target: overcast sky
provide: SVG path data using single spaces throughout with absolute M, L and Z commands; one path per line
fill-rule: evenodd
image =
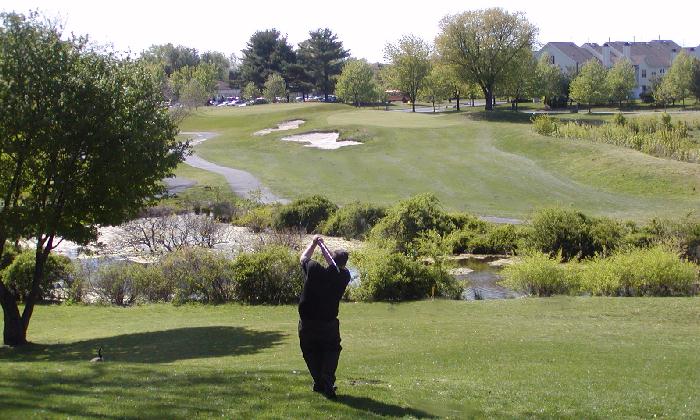
M 275 28 L 288 36 L 288 41 L 294 45 L 306 39 L 310 30 L 327 27 L 335 33 L 354 57 L 365 58 L 372 62 L 383 61 L 383 47 L 388 42 L 395 42 L 402 34 L 413 34 L 432 41 L 439 31 L 438 22 L 446 15 L 469 10 L 498 6 L 512 12 L 521 10 L 539 29 L 539 42 L 544 43 L 554 41 L 572 41 L 580 45 L 585 42 L 628 41 L 648 41 L 652 39 L 670 39 L 684 46 L 698 46 L 700 42 L 700 1 L 683 1 L 675 0 L 651 3 L 625 0 L 541 1 L 515 1 L 447 0 L 427 1 L 407 0 L 357 0 L 338 2 L 326 0 L 199 1 L 123 0 L 114 1 L 48 0 L 3 0 L 0 6 L 4 12 L 37 10 L 64 23 L 66 31 L 81 35 L 88 34 L 92 40 L 102 44 L 112 44 L 116 50 L 139 53 L 153 44 L 173 43 L 195 48 L 201 52 L 212 50 L 239 56 L 250 36 L 257 30 Z

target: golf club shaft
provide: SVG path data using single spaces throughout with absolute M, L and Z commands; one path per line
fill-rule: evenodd
M 338 266 L 337 265 L 328 249 L 323 242 L 319 242 L 319 245 L 321 249 L 322 253 L 324 253 L 326 257 L 330 260 L 332 265 L 335 267 L 338 272 L 340 271 Z

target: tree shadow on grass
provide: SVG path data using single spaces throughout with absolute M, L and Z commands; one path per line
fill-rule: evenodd
M 467 118 L 477 121 L 498 122 L 502 122 L 526 124 L 530 124 L 532 115 L 528 113 L 512 111 L 496 110 L 498 111 L 480 111 L 470 112 L 466 114 Z
M 324 413 L 343 418 L 407 417 L 432 418 L 437 417 L 421 410 L 399 406 L 365 397 L 342 395 L 335 401 L 329 401 L 309 389 L 309 378 L 295 371 L 264 370 L 218 367 L 203 365 L 154 365 L 138 364 L 126 366 L 108 362 L 97 364 L 86 362 L 71 362 L 34 369 L 7 369 L 0 377 L 0 406 L 6 418 L 24 418 L 33 416 L 62 418 L 73 417 L 128 419 L 213 417 L 236 418 L 302 418 Z
M 279 344 L 286 335 L 279 332 L 255 331 L 239 327 L 219 326 L 193 327 L 118 335 L 64 344 L 34 344 L 13 348 L 0 348 L 0 361 L 5 360 L 17 362 L 35 362 L 89 360 L 95 356 L 98 348 L 102 346 L 104 359 L 111 362 L 138 363 L 167 363 L 181 360 L 251 354 Z
M 358 410 L 364 411 L 379 416 L 403 417 L 422 418 L 435 418 L 437 417 L 421 410 L 384 403 L 367 397 L 359 397 L 347 395 L 339 395 L 336 401 Z

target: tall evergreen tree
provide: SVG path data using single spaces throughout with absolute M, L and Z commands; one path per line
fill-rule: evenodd
M 275 29 L 254 32 L 247 44 L 247 47 L 242 51 L 243 55 L 240 68 L 240 76 L 243 86 L 248 82 L 253 82 L 258 88 L 262 90 L 265 82 L 270 75 L 274 73 L 280 73 L 288 83 L 288 66 L 296 62 L 296 55 L 291 46 L 287 43 L 287 38 Z
M 298 52 L 299 60 L 307 70 L 314 87 L 320 92 L 322 92 L 326 101 L 328 100 L 328 95 L 334 91 L 336 81 L 342 70 L 346 58 L 350 57 L 349 50 L 344 50 L 342 42 L 338 40 L 336 35 L 329 28 L 324 28 L 309 32 L 310 38 L 300 43 Z

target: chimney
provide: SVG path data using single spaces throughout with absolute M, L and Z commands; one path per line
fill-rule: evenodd
M 604 43 L 602 48 L 603 54 L 603 59 L 602 61 L 603 67 L 607 68 L 611 67 L 610 51 L 610 47 L 608 43 Z
M 631 61 L 631 45 L 629 42 L 625 42 L 625 43 L 623 47 L 623 53 L 624 57 Z

